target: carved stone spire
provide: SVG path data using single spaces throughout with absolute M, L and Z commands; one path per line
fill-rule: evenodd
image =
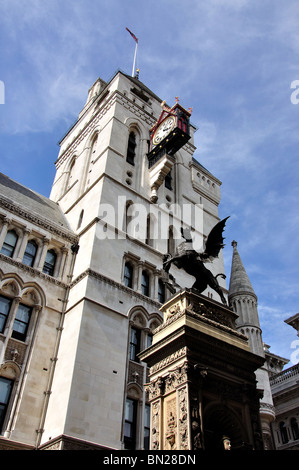
M 230 305 L 238 316 L 236 323 L 237 330 L 245 334 L 248 338 L 250 350 L 255 354 L 265 358 L 265 355 L 257 305 L 257 298 L 241 259 L 237 249 L 237 241 L 232 241 L 233 250 L 232 263 L 228 297 Z M 260 402 L 260 417 L 262 425 L 264 445 L 266 449 L 273 449 L 270 424 L 275 418 L 275 415 L 267 367 L 264 365 L 255 371 L 257 382 L 257 388 L 263 391 L 263 397 Z
M 257 298 L 237 249 L 237 241 L 232 242 L 233 249 L 231 273 L 228 298 L 231 306 L 238 316 L 236 323 L 237 329 L 245 333 L 249 338 L 250 347 L 253 352 L 262 356 L 264 355 L 258 311 L 257 306 Z
M 233 296 L 237 294 L 252 294 L 256 299 L 256 295 L 250 281 L 239 254 L 237 248 L 237 242 L 233 240 L 232 244 L 233 248 L 233 252 L 231 272 L 229 288 L 229 297 Z

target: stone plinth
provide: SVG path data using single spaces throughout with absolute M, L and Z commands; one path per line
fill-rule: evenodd
M 152 346 L 140 354 L 141 360 L 146 362 L 150 368 L 150 382 L 145 385 L 151 405 L 151 450 L 174 450 L 223 449 L 222 438 L 226 435 L 231 438 L 232 450 L 241 448 L 262 449 L 262 442 L 259 415 L 259 392 L 256 388 L 255 370 L 262 365 L 263 359 L 251 353 L 249 349 L 247 338 L 235 329 L 236 314 L 229 308 L 191 290 L 185 290 L 172 298 L 160 308 L 164 316 L 164 323 L 155 330 Z

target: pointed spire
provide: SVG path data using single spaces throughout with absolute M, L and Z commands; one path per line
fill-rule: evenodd
M 256 295 L 250 281 L 241 259 L 237 249 L 237 242 L 233 240 L 232 244 L 233 248 L 233 252 L 231 272 L 229 288 L 229 296 L 237 294 L 253 294 L 256 298 Z

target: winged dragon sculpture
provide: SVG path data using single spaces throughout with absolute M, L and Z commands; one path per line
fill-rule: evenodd
M 217 279 L 218 276 L 225 278 L 225 274 L 220 273 L 215 276 L 205 267 L 204 263 L 211 261 L 218 256 L 220 251 L 224 246 L 223 230 L 226 222 L 229 217 L 227 217 L 215 225 L 210 232 L 206 241 L 204 251 L 199 253 L 193 249 L 192 240 L 190 229 L 185 229 L 181 228 L 181 234 L 185 241 L 178 245 L 177 249 L 174 255 L 172 256 L 168 254 L 164 256 L 163 265 L 163 269 L 168 273 L 172 264 L 173 264 L 195 278 L 196 280 L 192 287 L 200 293 L 204 291 L 209 286 L 218 293 L 224 305 L 227 305 L 227 303 Z

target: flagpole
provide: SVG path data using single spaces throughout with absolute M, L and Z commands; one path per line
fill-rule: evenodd
M 137 54 L 138 42 L 136 42 L 135 49 L 133 64 L 132 73 L 132 77 L 134 77 L 135 71 L 135 66 L 136 58 Z
M 136 44 L 135 45 L 134 59 L 133 62 L 132 77 L 134 77 L 135 69 L 136 58 L 137 54 L 138 43 L 138 39 L 126 26 L 126 29 L 133 38 L 134 39 Z

